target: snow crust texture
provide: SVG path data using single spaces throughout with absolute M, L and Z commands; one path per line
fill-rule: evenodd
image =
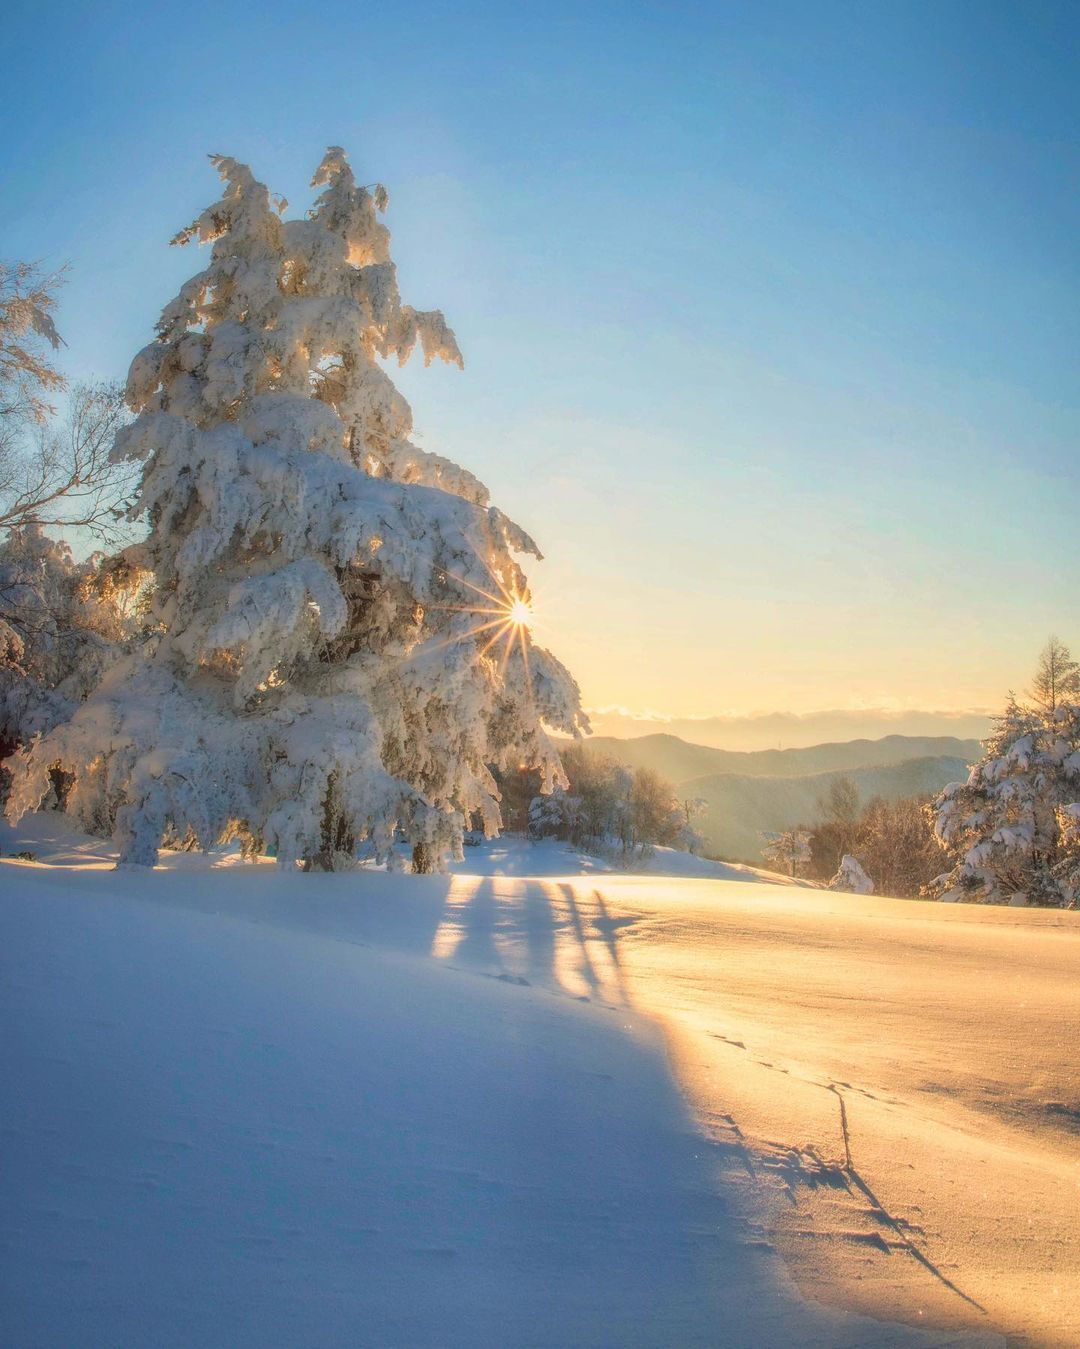
M 1080 916 L 1060 911 L 951 906 L 768 884 L 750 872 L 726 879 L 557 873 L 556 848 L 536 848 L 546 878 L 494 874 L 527 863 L 498 845 L 468 851 L 489 874 L 404 878 L 380 872 L 301 878 L 237 861 L 208 870 L 194 854 L 170 854 L 167 870 L 115 872 L 95 841 L 40 835 L 35 845 L 53 864 L 0 860 L 4 1082 L 5 1324 L 13 1343 L 141 1345 L 604 1346 L 990 1346 L 1075 1344 L 1079 1320 L 1075 1047 L 1068 1029 L 1080 1014 Z

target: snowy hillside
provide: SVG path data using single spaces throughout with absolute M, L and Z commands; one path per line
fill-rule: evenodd
M 35 845 L 52 864 L 0 860 L 3 948 L 6 1271 L 5 1322 L 13 1345 L 492 1345 L 1003 1345 L 1002 1330 L 1061 1345 L 1080 1327 L 1075 1192 L 1078 1097 L 1071 1027 L 1080 1016 L 1080 915 L 900 903 L 741 880 L 556 873 L 556 848 L 468 850 L 488 876 L 286 875 L 264 864 L 206 867 L 196 855 L 174 855 L 155 873 L 111 871 L 107 846 L 45 829 L 39 816 Z M 546 880 L 506 876 L 529 857 L 551 869 Z

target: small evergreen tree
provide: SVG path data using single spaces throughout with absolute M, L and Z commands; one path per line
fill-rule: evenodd
M 138 419 L 117 434 L 114 455 L 144 464 L 134 515 L 146 511 L 156 644 L 113 671 L 93 697 L 18 760 L 9 814 L 36 808 L 57 761 L 74 776 L 67 809 L 84 821 L 114 820 L 122 861 L 152 865 L 165 832 L 209 846 L 228 835 L 275 850 L 280 865 L 349 865 L 357 839 L 370 839 L 377 857 L 393 862 L 395 833 L 407 835 L 419 871 L 460 853 L 463 826 L 475 811 L 489 835 L 501 825 L 493 768 L 523 763 L 540 770 L 546 791 L 565 780 L 545 725 L 574 734 L 584 724 L 576 685 L 560 663 L 532 642 L 527 626 L 528 585 L 514 554 L 539 554 L 533 541 L 488 502 L 487 490 L 471 473 L 411 442 L 411 410 L 378 362 L 392 356 L 404 364 L 419 342 L 425 358 L 462 364 L 457 344 L 442 315 L 401 304 L 385 226 L 386 191 L 358 186 L 341 150 L 331 148 L 312 179 L 321 192 L 306 220 L 288 220 L 244 164 L 215 156 L 225 194 L 173 240 L 211 244 L 210 259 L 162 312 L 156 339 L 133 359 L 126 396 Z
M 985 744 L 985 756 L 973 767 L 966 782 L 949 785 L 931 805 L 938 837 L 955 861 L 954 868 L 928 887 L 928 894 L 982 902 L 1066 905 L 1074 901 L 1071 818 L 1074 805 L 1080 797 L 1080 707 L 1071 703 L 1025 709 L 1012 697 Z

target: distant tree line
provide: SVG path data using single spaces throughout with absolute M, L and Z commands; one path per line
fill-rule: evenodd
M 862 806 L 854 783 L 845 777 L 835 780 L 821 803 L 820 821 L 764 837 L 763 856 L 780 870 L 841 889 L 871 888 L 888 896 L 1080 908 L 1080 665 L 1060 639 L 1051 637 L 1041 652 L 1032 685 L 1023 701 L 1011 695 L 967 780 L 949 785 L 933 799 L 914 797 L 891 802 L 877 798 Z
M 561 758 L 568 785 L 549 794 L 541 794 L 538 774 L 521 771 L 502 775 L 499 784 L 502 795 L 501 808 L 507 827 L 536 839 L 556 838 L 580 847 L 628 856 L 644 854 L 657 845 L 699 851 L 702 841 L 691 824 L 702 803 L 694 799 L 682 799 L 671 782 L 649 768 L 632 769 L 579 743 L 562 748 Z
M 917 897 L 948 865 L 948 855 L 934 831 L 929 796 L 915 796 L 890 801 L 878 796 L 862 804 L 855 783 L 846 776 L 834 780 L 820 804 L 821 817 L 818 823 L 780 834 L 762 850 L 767 859 L 789 873 L 842 889 L 855 888 L 860 868 L 878 894 L 907 898 Z M 859 868 L 849 865 L 852 858 Z

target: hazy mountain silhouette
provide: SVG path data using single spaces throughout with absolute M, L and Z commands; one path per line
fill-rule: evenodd
M 629 739 L 607 736 L 592 736 L 586 743 L 592 750 L 608 755 L 633 768 L 648 767 L 679 784 L 689 779 L 720 774 L 736 774 L 749 777 L 785 777 L 895 765 L 916 759 L 949 757 L 970 763 L 981 755 L 980 741 L 946 736 L 911 737 L 893 734 L 877 740 L 863 739 L 782 750 L 732 751 L 691 743 L 671 734 L 653 734 Z
M 859 738 L 874 739 L 890 736 L 984 738 L 991 729 L 991 714 L 983 710 L 953 712 L 872 708 L 827 710 L 808 713 L 777 712 L 749 715 L 722 715 L 692 718 L 640 714 L 617 707 L 588 709 L 594 730 L 598 735 L 632 738 L 663 731 L 691 743 L 736 751 L 754 751 L 771 748 L 813 747 L 826 742 L 844 742 Z
M 966 776 L 969 764 L 982 754 L 980 741 L 946 736 L 917 737 L 892 735 L 876 740 L 855 740 L 794 749 L 737 752 L 689 743 L 666 733 L 633 738 L 591 737 L 586 743 L 592 752 L 607 755 L 632 768 L 648 767 L 674 782 L 683 798 L 701 798 L 706 804 L 694 823 L 706 840 L 706 852 L 732 860 L 760 863 L 760 833 L 819 821 L 820 801 L 835 778 L 851 777 L 864 804 L 876 795 L 891 799 L 931 793 Z

